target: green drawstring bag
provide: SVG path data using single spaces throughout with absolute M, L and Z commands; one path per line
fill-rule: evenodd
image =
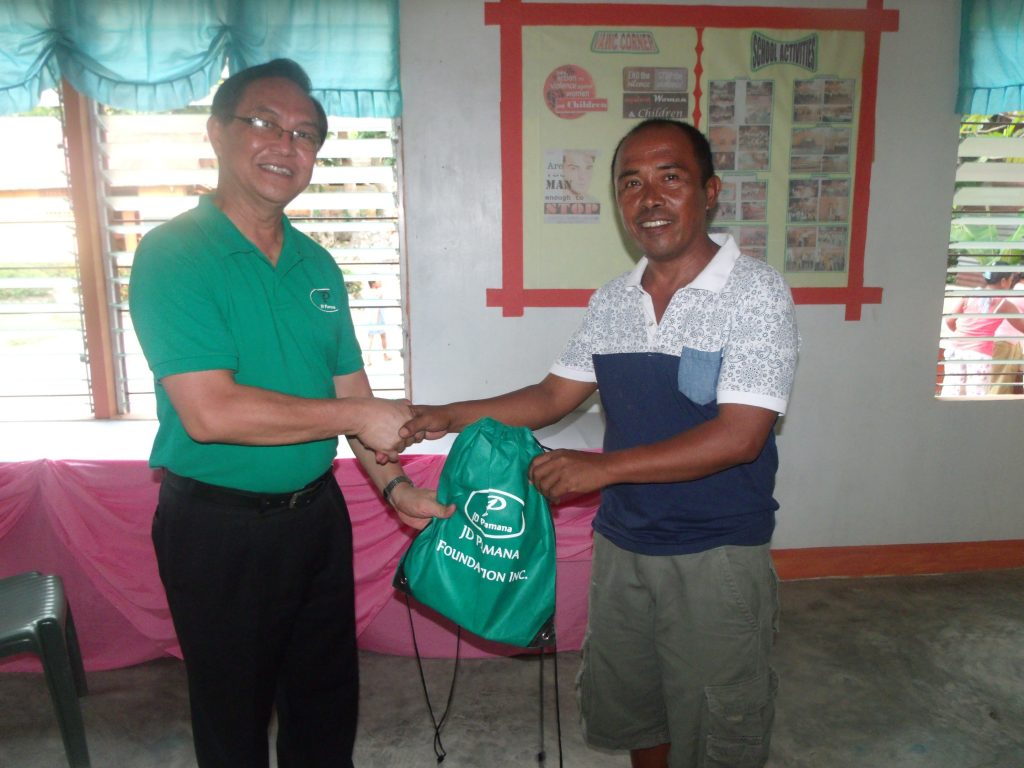
M 449 519 L 435 519 L 420 532 L 403 555 L 392 585 L 469 631 L 488 640 L 521 647 L 543 647 L 554 643 L 555 573 L 555 535 L 547 501 L 526 478 L 530 461 L 543 450 L 528 428 L 508 426 L 487 417 L 472 424 L 458 435 L 443 466 L 436 497 L 443 504 L 456 504 L 456 511 Z

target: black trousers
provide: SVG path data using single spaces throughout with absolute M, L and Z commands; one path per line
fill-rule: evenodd
M 278 718 L 277 757 L 280 768 L 351 767 L 358 705 L 358 658 L 356 645 L 351 523 L 341 491 L 331 475 L 320 490 L 296 509 L 283 506 L 247 507 L 213 499 L 194 489 L 194 481 L 167 477 L 162 484 L 152 532 L 157 561 L 187 671 L 194 742 L 199 768 L 265 768 L 269 765 L 268 730 L 274 708 Z

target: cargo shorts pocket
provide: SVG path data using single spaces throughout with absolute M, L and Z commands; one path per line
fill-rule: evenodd
M 698 405 L 707 405 L 716 399 L 718 382 L 722 359 L 722 350 L 704 351 L 683 346 L 680 358 L 677 380 L 679 392 Z
M 760 768 L 767 761 L 774 714 L 774 702 L 778 685 L 778 676 L 770 668 L 766 673 L 755 678 L 728 685 L 705 687 L 706 719 L 704 761 L 700 764 L 705 768 Z

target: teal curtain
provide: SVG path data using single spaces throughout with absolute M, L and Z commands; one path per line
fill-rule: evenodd
M 26 111 L 37 105 L 41 92 L 66 78 L 76 89 L 99 102 L 119 108 L 140 111 L 163 111 L 182 107 L 206 96 L 220 78 L 226 64 L 232 72 L 278 57 L 292 58 L 308 71 L 316 93 L 328 114 L 358 117 L 398 117 L 401 113 L 398 40 L 399 0 L 1 0 L 0 5 L 0 115 Z
M 956 109 L 959 114 L 989 114 L 1024 109 L 1024 0 L 962 0 L 962 12 L 959 73 L 960 78 Z

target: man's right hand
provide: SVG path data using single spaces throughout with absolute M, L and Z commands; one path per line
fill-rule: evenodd
M 362 399 L 361 406 L 362 411 L 361 426 L 354 435 L 365 447 L 376 454 L 378 463 L 382 463 L 380 458 L 385 457 L 387 461 L 398 461 L 398 454 L 415 441 L 400 434 L 400 430 L 414 415 L 407 400 L 389 400 L 370 397 Z
M 451 432 L 458 432 L 481 418 L 488 417 L 512 426 L 526 426 L 534 429 L 552 424 L 571 412 L 596 390 L 596 383 L 572 380 L 549 373 L 541 382 L 500 396 L 479 400 L 462 401 L 435 406 L 411 405 L 413 417 L 401 427 L 399 436 L 411 442 L 419 442 L 425 439 L 437 439 Z
M 448 406 L 434 406 L 412 405 L 410 408 L 413 418 L 409 419 L 401 428 L 398 434 L 410 444 L 414 442 L 420 442 L 425 439 L 433 440 L 441 438 L 450 432 L 453 420 L 453 414 Z

